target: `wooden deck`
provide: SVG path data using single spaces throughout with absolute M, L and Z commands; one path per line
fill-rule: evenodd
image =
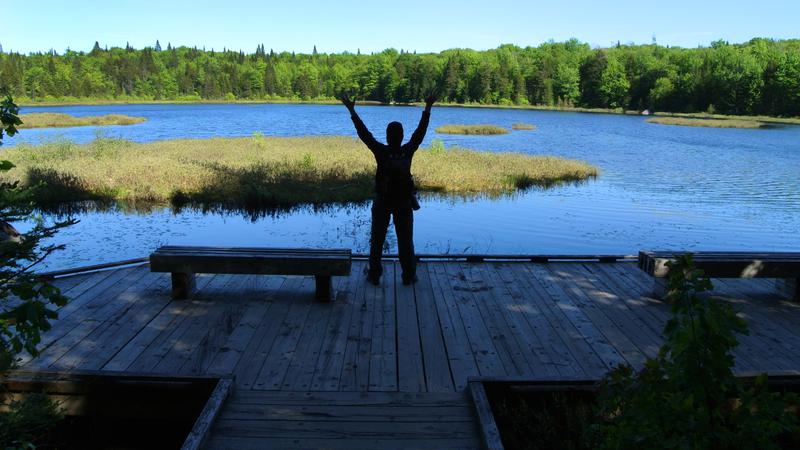
M 61 278 L 56 282 L 73 301 L 63 308 L 54 327 L 43 336 L 41 357 L 24 363 L 27 370 L 104 370 L 165 374 L 234 374 L 236 388 L 213 429 L 208 448 L 478 448 L 476 421 L 464 391 L 470 376 L 599 377 L 618 363 L 642 364 L 646 357 L 655 355 L 662 340 L 660 333 L 670 311 L 666 305 L 648 296 L 653 282 L 632 263 L 553 262 L 544 264 L 516 262 L 424 262 L 419 265 L 419 283 L 411 287 L 400 284 L 399 265 L 389 261 L 382 286 L 374 287 L 363 280 L 364 261 L 355 261 L 351 277 L 334 278 L 336 297 L 332 303 L 314 302 L 314 277 L 230 275 L 198 275 L 198 290 L 191 300 L 170 301 L 169 274 L 151 273 L 147 265 Z M 735 352 L 737 370 L 743 372 L 799 373 L 800 361 L 800 306 L 781 298 L 770 280 L 715 279 L 716 294 L 735 305 L 751 329 Z

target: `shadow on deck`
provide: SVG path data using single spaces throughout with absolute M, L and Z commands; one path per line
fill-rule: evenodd
M 254 448 L 415 448 L 478 447 L 476 424 L 464 392 L 468 376 L 600 377 L 610 368 L 623 362 L 638 366 L 657 353 L 670 308 L 649 296 L 653 281 L 632 263 L 565 262 L 540 264 L 527 262 L 421 262 L 417 286 L 402 286 L 396 262 L 387 264 L 383 284 L 377 288 L 363 281 L 363 262 L 355 261 L 351 277 L 334 278 L 336 297 L 332 303 L 315 303 L 313 277 L 225 275 L 198 275 L 198 290 L 189 301 L 169 300 L 169 274 L 151 273 L 147 265 L 59 278 L 56 283 L 72 301 L 62 309 L 54 327 L 43 336 L 41 356 L 24 364 L 26 370 L 103 370 L 165 374 L 222 374 L 235 376 L 235 391 L 218 419 L 209 442 L 209 447 Z M 735 352 L 737 372 L 799 373 L 800 369 L 800 307 L 779 296 L 769 280 L 714 279 L 715 294 L 733 304 L 751 328 Z

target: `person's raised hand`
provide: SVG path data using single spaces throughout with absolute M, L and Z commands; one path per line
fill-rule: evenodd
M 440 93 L 438 88 L 434 88 L 430 90 L 426 96 L 425 100 L 426 108 L 431 108 L 431 107 L 438 99 Z
M 353 110 L 355 105 L 355 101 L 351 99 L 347 93 L 342 92 L 337 96 L 340 101 L 346 106 L 348 110 L 352 111 Z

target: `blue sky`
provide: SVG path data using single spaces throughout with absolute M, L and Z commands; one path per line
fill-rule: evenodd
M 551 39 L 561 41 L 574 37 L 593 46 L 608 46 L 617 43 L 649 43 L 654 35 L 659 44 L 688 47 L 707 45 L 716 38 L 740 43 L 753 37 L 800 38 L 800 0 L 719 1 L 715 0 L 626 1 L 438 0 L 406 0 L 398 3 L 358 0 L 217 1 L 197 0 L 125 0 L 71 1 L 39 0 L 19 1 L 3 0 L 0 41 L 5 51 L 13 50 L 22 52 L 71 49 L 88 51 L 96 40 L 107 46 L 123 46 L 128 42 L 137 49 L 152 44 L 158 39 L 164 48 L 167 44 L 254 51 L 257 44 L 264 43 L 267 49 L 308 52 L 316 45 L 320 52 L 379 51 L 389 47 L 427 52 L 459 47 L 486 49 L 505 43 L 534 46 Z

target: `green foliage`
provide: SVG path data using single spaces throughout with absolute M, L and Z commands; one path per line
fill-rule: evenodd
M 21 125 L 22 122 L 18 115 L 19 113 L 19 109 L 10 95 L 5 95 L 5 97 L 0 103 L 0 145 L 2 145 L 2 141 L 4 134 L 10 137 L 15 135 L 17 132 L 17 126 Z M 6 167 L 9 163 L 3 160 L 3 169 L 7 170 L 11 167 Z
M 38 441 L 54 424 L 62 419 L 63 415 L 60 411 L 57 404 L 44 393 L 32 393 L 25 396 L 23 400 L 7 402 L 3 405 L 9 408 L 7 412 L 0 413 L 0 443 L 5 450 L 16 449 L 32 449 L 36 447 L 33 443 Z
M 430 144 L 428 148 L 429 151 L 432 156 L 437 156 L 442 155 L 446 152 L 446 148 L 443 140 L 439 139 L 433 139 Z
M 621 366 L 611 372 L 604 380 L 599 398 L 599 412 L 604 421 L 600 424 L 597 438 L 601 448 L 616 449 L 772 449 L 783 448 L 787 441 L 797 442 L 800 431 L 796 411 L 798 400 L 795 394 L 768 392 L 766 375 L 759 376 L 752 385 L 745 385 L 732 374 L 734 361 L 731 353 L 737 344 L 736 333 L 747 333 L 745 322 L 737 316 L 731 306 L 702 293 L 712 289 L 711 281 L 695 268 L 691 254 L 677 257 L 670 265 L 667 300 L 671 304 L 673 317 L 668 321 L 663 331 L 666 341 L 655 359 L 649 359 L 642 370 L 636 374 L 630 366 Z
M 351 54 L 303 54 L 266 52 L 260 44 L 252 55 L 237 51 L 206 51 L 188 47 L 168 48 L 164 50 L 96 47 L 89 53 L 71 51 L 28 54 L 0 53 L 0 85 L 8 85 L 14 95 L 27 101 L 73 102 L 91 100 L 135 101 L 266 100 L 327 100 L 339 92 L 347 92 L 362 99 L 381 102 L 420 102 L 433 84 L 442 87 L 442 101 L 456 103 L 574 106 L 596 108 L 653 109 L 672 112 L 704 112 L 713 104 L 714 110 L 724 114 L 787 116 L 800 116 L 800 40 L 755 39 L 735 46 L 719 41 L 706 48 L 668 48 L 655 45 L 627 45 L 595 50 L 575 39 L 564 42 L 548 42 L 534 48 L 505 45 L 490 50 L 450 49 L 437 54 L 418 54 L 390 49 L 370 55 Z
M 32 269 L 48 255 L 62 246 L 55 245 L 42 245 L 41 240 L 53 237 L 59 229 L 69 225 L 71 221 L 60 222 L 53 225 L 45 225 L 41 218 L 32 216 L 33 206 L 32 197 L 41 186 L 21 187 L 15 182 L 0 182 L 0 225 L 5 235 L 0 242 L 0 372 L 6 372 L 15 366 L 17 355 L 25 350 L 35 357 L 42 332 L 50 329 L 50 321 L 58 317 L 53 306 L 63 306 L 67 300 L 58 289 L 33 273 Z M 56 405 L 47 396 L 34 394 L 20 401 L 9 401 L 5 397 L 1 403 L 4 410 L 0 415 L 0 444 L 4 448 L 32 448 L 37 436 L 50 427 L 59 416 Z M 0 145 L 4 130 L 10 137 L 16 133 L 16 126 L 20 124 L 17 107 L 9 95 L 0 105 Z M 10 224 L 25 219 L 31 220 L 35 223 L 30 231 L 18 235 Z M 0 174 L 10 170 L 15 166 L 8 161 L 0 161 Z

